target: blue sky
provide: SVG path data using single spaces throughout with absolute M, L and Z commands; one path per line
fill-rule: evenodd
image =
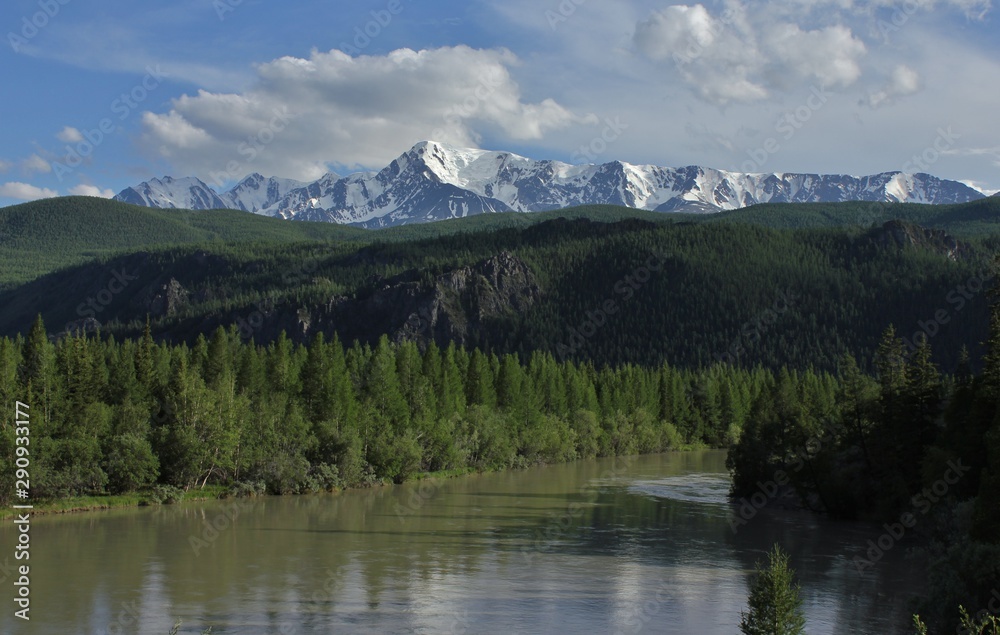
M 110 195 L 152 176 L 197 176 L 221 190 L 252 172 L 311 181 L 325 173 L 380 168 L 422 139 L 579 163 L 616 160 L 672 166 L 699 165 L 742 171 L 868 174 L 896 170 L 930 173 L 967 182 L 989 193 L 1000 189 L 1000 29 L 991 0 L 799 0 L 673 4 L 664 1 L 530 0 L 435 2 L 396 0 L 338 2 L 238 0 L 99 0 L 7 0 L 0 9 L 0 75 L 5 92 L 0 107 L 0 206 L 62 194 Z

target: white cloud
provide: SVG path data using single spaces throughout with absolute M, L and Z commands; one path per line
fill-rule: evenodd
M 69 195 L 86 196 L 106 198 L 111 198 L 116 194 L 110 189 L 100 189 L 99 187 L 87 184 L 80 184 L 73 187 L 69 190 Z
M 83 141 L 83 136 L 79 130 L 73 127 L 66 126 L 55 136 L 61 141 L 67 143 L 77 143 Z
M 551 99 L 527 103 L 509 70 L 519 64 L 517 56 L 506 50 L 484 50 L 458 46 L 424 50 L 399 49 L 382 56 L 351 57 L 339 51 L 313 52 L 309 58 L 285 57 L 257 66 L 257 83 L 243 94 L 202 91 L 173 100 L 169 113 L 144 112 L 140 144 L 148 154 L 164 159 L 182 173 L 199 175 L 216 184 L 226 173 L 231 181 L 253 171 L 305 179 L 319 177 L 332 165 L 382 167 L 414 143 L 427 138 L 463 146 L 477 146 L 484 133 L 496 131 L 512 140 L 539 140 L 551 131 L 582 123 L 596 123 L 596 117 L 578 115 Z
M 922 81 L 919 73 L 908 66 L 900 64 L 894 69 L 885 85 L 879 90 L 872 92 L 869 97 L 869 105 L 874 108 L 890 104 L 897 98 L 914 94 L 922 88 Z
M 59 195 L 56 191 L 46 188 L 40 188 L 36 186 L 20 182 L 10 182 L 0 185 L 0 197 L 12 198 L 17 200 L 30 201 L 39 199 L 56 197 Z
M 825 88 L 851 86 L 861 75 L 860 61 L 867 53 L 866 46 L 848 27 L 838 24 L 805 31 L 796 23 L 783 20 L 778 5 L 764 3 L 747 12 L 741 5 L 733 4 L 716 17 L 702 5 L 677 5 L 655 12 L 636 26 L 634 43 L 638 51 L 653 61 L 668 62 L 703 100 L 722 105 L 732 102 L 751 102 L 767 98 L 773 90 L 800 81 L 814 82 Z
M 699 4 L 694 6 L 676 5 L 654 13 L 637 25 L 633 44 L 651 60 L 673 64 L 685 82 L 693 86 L 700 97 L 713 103 L 724 104 L 731 101 L 746 102 L 764 99 L 767 95 L 767 88 L 750 78 L 760 66 L 760 55 L 739 24 L 739 16 L 731 11 L 717 19 L 710 15 L 706 8 Z
M 21 167 L 24 172 L 28 174 L 41 173 L 49 173 L 53 170 L 51 164 L 46 160 L 37 154 L 33 154 L 21 163 Z
M 4 173 L 10 170 L 14 166 L 11 162 L 1 159 L 0 160 L 0 173 Z
M 777 65 L 777 72 L 782 73 L 791 71 L 799 77 L 818 81 L 825 87 L 846 87 L 852 85 L 861 75 L 859 61 L 867 52 L 864 43 L 853 35 L 849 28 L 839 25 L 804 32 L 799 26 L 792 24 L 777 24 L 764 31 L 762 42 L 766 63 Z

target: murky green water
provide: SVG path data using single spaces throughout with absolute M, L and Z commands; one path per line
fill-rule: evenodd
M 777 540 L 789 551 L 800 578 L 810 634 L 890 633 L 907 618 L 907 600 L 922 572 L 905 557 L 906 539 L 862 577 L 852 562 L 881 531 L 869 525 L 827 522 L 808 514 L 767 509 L 733 534 L 723 452 L 702 452 L 595 461 L 323 496 L 271 498 L 34 518 L 31 530 L 31 623 L 15 619 L 13 576 L 4 581 L 0 632 L 56 635 L 110 633 L 167 634 L 176 619 L 183 619 L 182 633 L 197 633 L 211 625 L 214 633 L 281 634 L 332 633 L 736 633 L 753 563 Z M 0 531 L 0 563 L 8 553 L 13 564 L 14 528 L 8 520 Z

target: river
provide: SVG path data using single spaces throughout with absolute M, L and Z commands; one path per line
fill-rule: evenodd
M 734 532 L 724 452 L 708 451 L 589 461 L 317 496 L 269 497 L 87 513 L 34 517 L 31 527 L 31 622 L 14 618 L 13 573 L 6 578 L 0 633 L 50 635 L 124 633 L 167 634 L 179 618 L 182 633 L 198 633 L 212 625 L 212 634 L 409 633 L 696 633 L 704 635 L 737 633 L 752 567 L 776 541 L 789 553 L 800 582 L 809 635 L 905 633 L 910 596 L 918 591 L 923 569 L 907 556 L 905 538 L 862 576 L 853 562 L 883 530 L 870 524 L 832 522 L 807 513 L 767 508 Z M 9 520 L 0 528 L 0 541 L 12 564 L 16 531 Z

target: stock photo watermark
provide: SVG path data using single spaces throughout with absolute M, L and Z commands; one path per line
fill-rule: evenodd
M 859 574 L 863 576 L 866 570 L 873 567 L 904 538 L 906 534 L 918 524 L 919 519 L 917 513 L 922 517 L 927 515 L 935 504 L 942 500 L 948 493 L 951 487 L 958 483 L 972 468 L 962 464 L 961 459 L 948 461 L 948 468 L 943 476 L 911 499 L 912 510 L 901 514 L 897 522 L 885 523 L 882 528 L 886 531 L 876 538 L 868 540 L 864 558 L 856 555 L 852 560 Z
M 15 53 L 19 53 L 43 30 L 58 16 L 64 6 L 68 5 L 73 0 L 40 0 L 36 3 L 40 10 L 30 15 L 23 16 L 20 30 L 16 32 L 12 31 L 8 32 L 8 41 Z
M 52 162 L 53 172 L 60 182 L 78 168 L 110 137 L 117 133 L 120 128 L 113 117 L 105 117 L 100 120 L 95 127 L 72 131 L 71 139 L 65 147 L 62 160 Z M 164 79 L 169 78 L 169 74 L 157 66 L 146 66 L 147 73 L 136 85 L 113 100 L 110 105 L 111 112 L 117 115 L 117 122 L 124 122 L 149 96 L 154 91 L 162 85 Z
M 738 516 L 730 519 L 730 527 L 734 535 L 742 527 L 755 518 L 760 511 L 783 494 L 786 486 L 790 483 L 792 474 L 800 472 L 809 460 L 815 457 L 821 451 L 824 446 L 836 442 L 836 437 L 844 431 L 839 426 L 824 430 L 823 435 L 815 435 L 809 438 L 800 449 L 784 459 L 788 464 L 782 469 L 776 470 L 769 481 L 757 481 L 757 491 L 749 497 L 742 497 L 735 503 L 739 505 L 736 511 Z
M 260 155 L 264 152 L 298 115 L 290 114 L 286 105 L 272 109 L 272 118 L 254 134 L 247 137 L 235 147 L 236 153 L 243 157 L 242 161 L 233 159 L 228 163 L 223 171 L 209 172 L 210 179 L 214 185 L 221 187 L 231 181 L 247 175 L 249 165 L 258 159 Z
M 548 512 L 549 521 L 544 528 L 536 530 L 534 534 L 535 539 L 527 545 L 523 546 L 520 550 L 526 564 L 530 564 L 536 553 L 543 553 L 549 551 L 552 545 L 568 532 L 585 513 L 585 505 L 574 501 L 567 504 L 566 510 L 559 514 Z M 611 467 L 602 472 L 598 480 L 602 480 L 614 478 L 626 473 L 631 466 L 634 457 L 614 457 Z M 578 493 L 586 499 L 592 499 L 597 496 L 594 489 L 589 483 L 582 486 Z
M 559 24 L 566 22 L 575 14 L 579 7 L 586 3 L 588 0 L 561 0 L 555 10 L 547 9 L 544 14 L 545 18 L 549 25 L 552 31 L 556 31 Z
M 793 291 L 788 289 L 780 292 L 772 305 L 741 326 L 739 333 L 732 341 L 726 351 L 714 356 L 717 361 L 730 364 L 734 363 L 747 352 L 750 347 L 760 342 L 778 321 L 780 317 L 787 313 L 795 304 L 800 297 Z
M 575 164 L 596 162 L 597 158 L 605 153 L 611 144 L 618 140 L 624 131 L 628 129 L 629 125 L 622 122 L 619 116 L 613 118 L 606 118 L 604 127 L 600 134 L 595 136 L 590 142 L 580 146 L 571 156 L 570 161 Z
M 395 17 L 403 13 L 405 6 L 403 0 L 389 0 L 383 9 L 374 10 L 370 11 L 371 20 L 354 27 L 352 42 L 341 42 L 339 47 L 341 51 L 350 56 L 358 56 L 389 27 Z
M 560 360 L 564 360 L 581 350 L 589 339 L 595 336 L 621 309 L 623 305 L 634 297 L 636 293 L 652 279 L 654 273 L 662 271 L 669 255 L 659 254 L 652 254 L 645 260 L 644 264 L 637 267 L 613 285 L 614 297 L 607 298 L 600 305 L 585 313 L 585 318 L 578 326 L 569 328 L 568 342 L 559 342 L 556 346 L 556 355 Z
M 443 113 L 442 118 L 445 125 L 449 127 L 461 126 L 462 120 L 472 117 L 483 104 L 487 102 L 506 81 L 506 75 L 493 67 L 490 72 L 479 75 L 476 85 L 464 99 L 449 106 Z M 431 138 L 437 140 L 445 137 L 445 130 L 437 127 L 432 133 Z
M 812 86 L 808 97 L 797 107 L 782 114 L 774 125 L 774 129 L 785 143 L 789 142 L 813 117 L 820 110 L 828 103 L 831 93 L 820 87 Z M 771 136 L 765 139 L 757 148 L 745 151 L 749 158 L 741 166 L 741 171 L 745 173 L 753 173 L 760 172 L 767 163 L 770 157 L 780 152 L 783 146 L 781 141 L 775 136 Z

